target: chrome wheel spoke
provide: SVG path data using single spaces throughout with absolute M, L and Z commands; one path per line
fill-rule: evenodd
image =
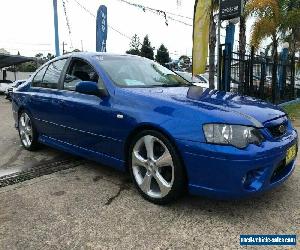
M 150 190 L 151 185 L 152 175 L 147 172 L 144 177 L 141 184 L 140 183 L 140 188 L 141 188 L 143 192 L 148 193 Z
M 23 115 L 20 119 L 20 124 L 23 129 L 25 126 L 25 119 Z
M 153 177 L 155 178 L 155 179 L 158 185 L 162 196 L 165 196 L 171 189 L 172 185 L 165 180 L 162 175 L 158 172 L 157 171 Z
M 155 162 L 156 162 L 156 166 L 158 167 L 171 166 L 173 165 L 172 157 L 171 155 L 167 149 L 165 149 L 165 151 L 162 156 L 159 157 Z
M 147 153 L 147 158 L 153 160 L 154 158 L 154 138 L 155 137 L 148 135 L 144 137 L 144 142 Z
M 25 127 L 28 127 L 30 120 L 27 114 L 24 115 L 25 125 L 24 123 Z
M 132 162 L 134 166 L 141 166 L 147 168 L 147 160 L 142 157 L 138 152 L 139 151 L 135 151 L 134 149 L 132 156 Z
M 25 137 L 25 132 L 24 131 L 20 131 L 21 140 L 22 139 L 26 138 Z
M 25 133 L 25 135 L 26 145 L 30 145 L 30 141 L 31 142 L 28 134 Z

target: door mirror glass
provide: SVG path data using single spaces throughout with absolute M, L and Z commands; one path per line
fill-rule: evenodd
M 100 96 L 100 97 L 107 96 L 107 91 L 106 93 L 105 89 L 99 89 L 97 83 L 98 82 L 86 81 L 82 81 L 78 83 L 77 82 L 75 89 L 75 91 L 83 94 L 93 95 Z

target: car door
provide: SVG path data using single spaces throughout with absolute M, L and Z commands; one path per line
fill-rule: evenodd
M 110 97 L 102 97 L 75 92 L 75 88 L 76 84 L 82 81 L 92 81 L 97 82 L 98 86 L 105 86 L 94 69 L 87 61 L 77 58 L 73 58 L 70 64 L 64 79 L 64 90 L 62 91 L 64 103 L 64 124 L 66 127 L 66 139 L 68 143 L 96 152 L 110 155 L 114 155 L 116 145 L 119 141 L 108 135 L 112 133 L 115 120 Z
M 63 69 L 66 65 L 68 58 L 64 58 L 52 62 L 42 68 L 35 76 L 31 84 L 30 91 L 30 97 L 28 106 L 29 110 L 32 114 L 35 123 L 37 127 L 40 134 L 57 139 L 61 139 L 65 134 L 65 130 L 61 122 L 62 116 L 62 110 L 63 106 L 61 98 L 60 82 Z

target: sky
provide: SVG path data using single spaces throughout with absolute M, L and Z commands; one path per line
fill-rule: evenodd
M 127 37 L 131 37 L 136 33 L 142 41 L 143 37 L 148 34 L 153 47 L 157 48 L 163 43 L 169 50 L 170 56 L 174 59 L 186 53 L 189 57 L 192 53 L 192 27 L 170 20 L 168 26 L 165 25 L 165 20 L 163 16 L 159 16 L 148 11 L 145 12 L 138 8 L 133 7 L 117 0 L 77 0 L 91 12 L 96 15 L 98 7 L 102 4 L 106 5 L 108 9 L 108 24 L 123 33 L 126 37 L 120 35 L 110 28 L 108 30 L 107 51 L 111 53 L 125 53 L 129 48 L 130 41 Z M 55 54 L 54 39 L 53 8 L 53 0 L 0 0 L 1 11 L 0 20 L 1 33 L 0 40 L 0 48 L 4 48 L 12 54 L 17 54 L 19 50 L 21 55 L 32 56 L 40 52 L 44 54 L 50 53 Z M 95 51 L 96 27 L 96 19 L 80 7 L 75 0 L 64 0 L 71 31 L 71 36 L 69 35 L 63 5 L 63 0 L 58 0 L 59 35 L 61 52 L 63 41 L 67 50 L 80 49 L 83 47 L 84 51 Z M 163 10 L 192 18 L 194 7 L 194 0 L 181 0 L 181 5 L 177 5 L 178 0 L 127 0 L 157 9 Z M 184 22 L 192 24 L 192 20 L 187 18 L 185 19 L 179 18 Z M 236 31 L 236 40 L 238 33 L 238 28 Z M 222 31 L 221 35 L 225 35 L 225 31 Z

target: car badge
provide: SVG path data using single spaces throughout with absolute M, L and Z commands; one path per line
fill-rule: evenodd
M 278 129 L 280 133 L 284 133 L 285 131 L 285 126 L 284 125 L 280 125 Z

